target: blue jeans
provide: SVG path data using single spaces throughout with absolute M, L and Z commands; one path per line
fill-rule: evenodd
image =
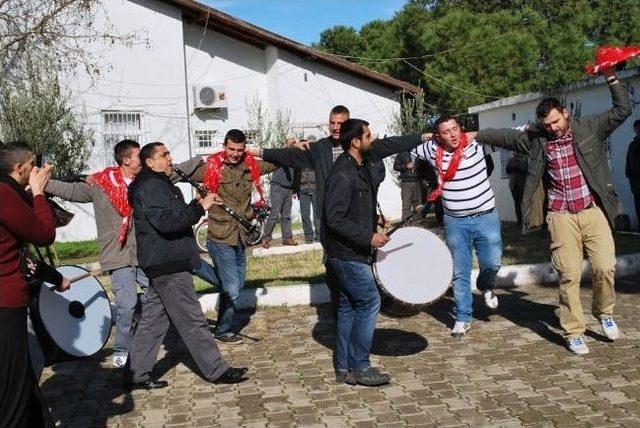
M 340 296 L 336 331 L 335 370 L 363 370 L 370 367 L 370 353 L 377 316 L 380 306 L 380 298 L 374 278 L 371 266 L 366 263 L 327 257 L 327 269 L 333 271 L 340 285 Z
M 319 240 L 320 223 L 320 214 L 317 205 L 315 190 L 311 188 L 304 188 L 299 191 L 299 197 L 301 217 L 305 240 L 306 242 L 317 241 Z M 313 224 L 311 218 L 311 208 L 313 205 Z
M 236 247 L 210 240 L 207 240 L 207 248 L 210 255 L 215 264 L 214 268 L 220 281 L 220 285 L 221 291 L 219 297 L 218 316 L 215 330 L 215 334 L 220 335 L 227 333 L 232 332 L 239 301 L 240 292 L 244 285 L 246 266 L 245 248 L 241 241 Z
M 143 292 L 142 299 L 150 282 L 140 267 L 132 266 L 127 266 L 109 271 L 109 274 L 115 299 L 116 317 L 115 328 L 114 355 L 127 355 L 134 332 L 133 316 L 138 302 L 137 288 L 136 284 L 140 284 Z
M 470 322 L 472 314 L 472 293 L 471 289 L 472 249 L 475 249 L 479 264 L 480 270 L 476 285 L 479 290 L 484 292 L 493 288 L 496 276 L 501 266 L 502 247 L 500 221 L 497 210 L 493 209 L 488 212 L 465 217 L 444 216 L 444 223 L 445 239 L 453 257 L 453 288 L 455 304 L 454 312 L 456 321 Z
M 216 288 L 219 286 L 220 282 L 217 275 L 214 267 L 206 261 L 201 259 L 198 267 L 194 269 L 192 273 Z

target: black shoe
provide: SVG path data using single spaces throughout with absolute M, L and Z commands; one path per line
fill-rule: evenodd
M 213 383 L 218 384 L 231 384 L 240 383 L 249 379 L 244 376 L 248 369 L 244 367 L 237 368 L 235 367 L 229 367 L 220 377 L 216 379 Z
M 160 389 L 164 388 L 168 386 L 168 381 L 157 380 L 151 379 L 153 380 L 149 380 L 135 383 L 131 382 L 126 382 L 124 385 L 125 390 L 129 391 L 141 389 L 142 390 L 151 390 Z
M 391 378 L 389 374 L 380 373 L 378 369 L 371 367 L 364 370 L 354 370 L 350 372 L 350 376 L 346 376 L 345 382 L 353 385 L 358 384 L 366 386 L 378 386 L 387 384 L 390 382 Z
M 220 342 L 232 344 L 239 344 L 243 342 L 243 338 L 240 336 L 232 332 L 226 332 L 228 333 L 218 334 L 214 334 L 215 339 L 219 341 Z
M 347 380 L 348 375 L 349 377 L 349 372 L 346 370 L 336 370 L 335 375 L 335 377 L 336 383 L 340 383 L 340 384 L 344 383 L 348 383 Z

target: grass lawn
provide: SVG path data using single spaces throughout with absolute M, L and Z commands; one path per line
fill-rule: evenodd
M 288 255 L 277 255 L 265 257 L 247 257 L 246 288 L 252 288 L 291 285 L 303 283 L 324 282 L 324 267 L 322 263 L 322 251 L 312 251 Z M 502 227 L 503 249 L 503 265 L 539 263 L 550 261 L 549 251 L 550 239 L 548 231 L 543 230 L 521 235 L 519 226 L 514 223 L 503 223 Z M 96 240 L 68 243 L 56 243 L 54 247 L 61 264 L 75 264 L 96 261 L 98 257 L 98 248 Z M 614 233 L 616 249 L 616 255 L 628 254 L 640 252 L 640 235 Z M 215 290 L 209 284 L 194 276 L 195 285 L 198 292 L 209 292 Z M 109 289 L 109 276 L 104 276 L 99 278 L 104 286 Z M 419 225 L 430 226 L 433 220 L 428 219 Z M 477 267 L 475 259 L 473 267 Z

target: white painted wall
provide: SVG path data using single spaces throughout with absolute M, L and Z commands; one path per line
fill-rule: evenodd
M 95 144 L 89 164 L 90 172 L 104 168 L 103 131 L 103 110 L 139 111 L 143 114 L 144 142 L 161 141 L 168 145 L 176 161 L 185 160 L 197 152 L 192 136 L 195 130 L 217 130 L 216 139 L 221 142 L 226 132 L 231 128 L 247 129 L 248 108 L 257 98 L 273 114 L 279 109 L 289 110 L 294 126 L 305 127 L 305 135 L 325 136 L 318 125 L 326 126 L 330 109 L 337 104 L 345 104 L 354 116 L 370 121 L 373 133 L 387 134 L 392 114 L 399 106 L 393 90 L 321 64 L 304 60 L 285 51 L 270 46 L 264 49 L 237 40 L 198 25 L 183 22 L 180 10 L 154 0 L 112 0 L 106 3 L 106 12 L 121 34 L 134 32 L 147 41 L 130 47 L 93 45 L 101 53 L 104 66 L 100 75 L 92 79 L 81 72 L 66 79 L 76 111 L 86 115 L 88 126 L 95 131 Z M 58 239 L 64 241 L 96 238 L 96 232 L 91 204 L 67 204 L 77 215 L 70 225 L 58 230 Z M 208 84 L 227 88 L 228 108 L 216 111 L 193 111 L 193 85 Z M 383 210 L 388 217 L 399 218 L 401 209 L 399 190 L 389 175 L 381 187 L 379 197 Z M 103 25 L 105 16 L 96 16 L 96 25 Z M 192 191 L 185 185 L 183 190 L 189 198 Z M 295 217 L 299 218 L 298 204 L 294 203 Z
M 626 214 L 637 224 L 634 209 L 633 198 L 624 172 L 627 149 L 634 136 L 632 125 L 634 120 L 640 118 L 640 70 L 622 72 L 620 76 L 626 76 L 623 80 L 629 87 L 629 91 L 632 96 L 633 112 L 631 117 L 611 135 L 611 163 L 614 186 L 620 198 L 622 212 Z M 533 94 L 528 94 L 502 100 L 489 104 L 470 108 L 470 112 L 477 112 L 479 117 L 479 129 L 513 127 L 535 120 L 535 109 L 542 96 Z M 603 79 L 599 78 L 583 84 L 572 85 L 560 96 L 573 115 L 586 116 L 603 112 L 611 107 L 611 99 L 609 90 Z M 497 207 L 503 220 L 516 221 L 513 199 L 508 186 L 508 179 L 501 179 L 501 166 L 500 153 L 493 154 L 496 170 L 490 179 L 496 196 Z

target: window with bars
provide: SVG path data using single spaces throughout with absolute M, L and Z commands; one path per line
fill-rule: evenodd
M 194 130 L 194 137 L 198 148 L 206 149 L 207 148 L 212 148 L 216 145 L 214 142 L 214 138 L 218 131 L 216 130 Z
M 260 132 L 259 130 L 251 129 L 244 129 L 243 132 L 245 134 L 247 143 L 253 144 L 257 143 L 260 138 Z
M 111 166 L 115 165 L 113 151 L 116 144 L 123 139 L 130 139 L 136 141 L 142 145 L 145 144 L 144 138 L 143 121 L 143 113 L 140 111 L 103 111 L 103 146 L 100 155 L 104 160 L 105 166 Z

